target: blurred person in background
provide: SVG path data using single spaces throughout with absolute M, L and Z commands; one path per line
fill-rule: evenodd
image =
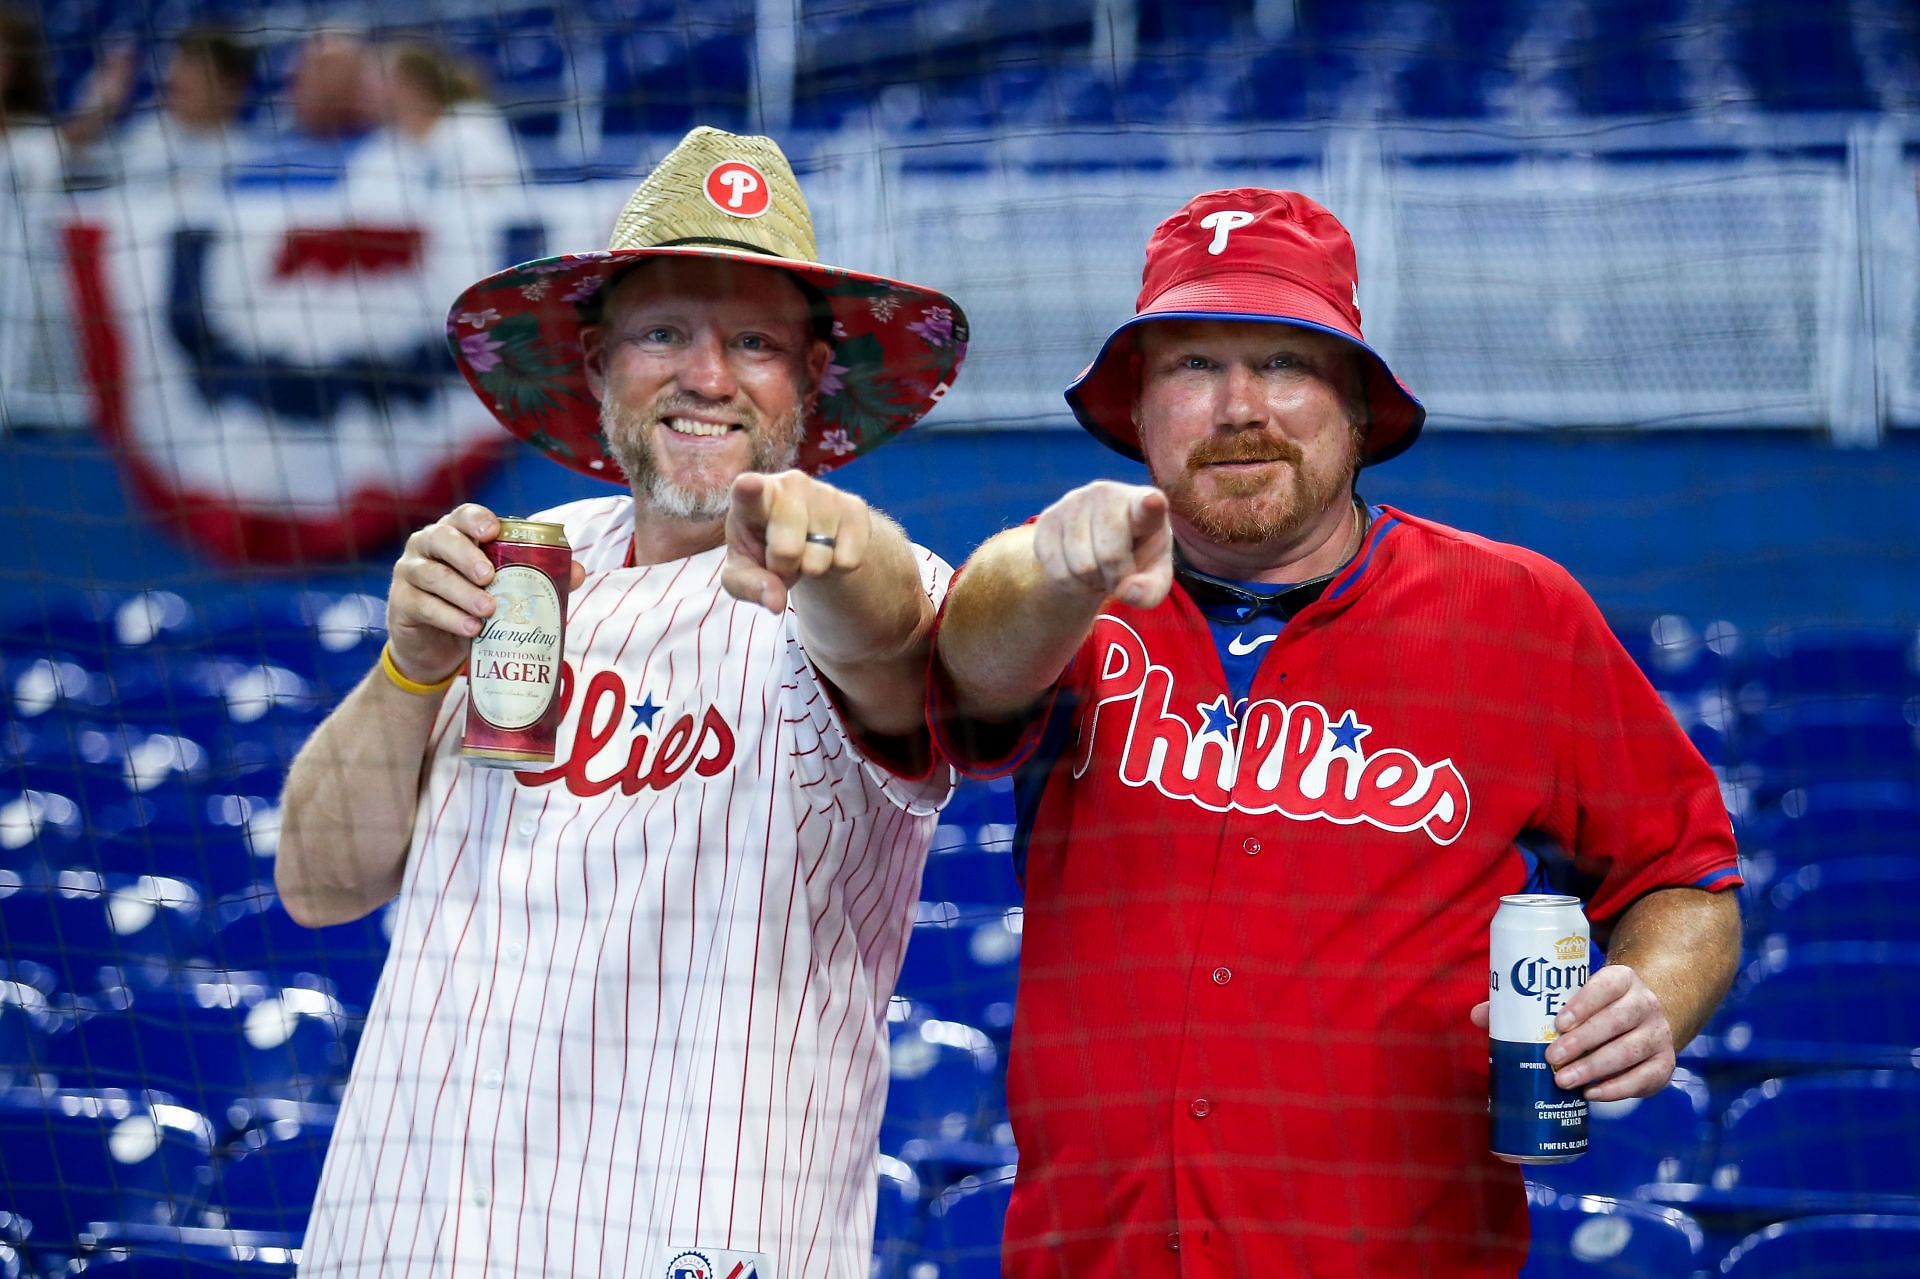
M 177 37 L 162 76 L 157 104 L 116 133 L 109 127 L 129 102 L 136 84 L 135 55 L 131 49 L 120 49 L 104 56 L 86 95 L 86 108 L 68 119 L 64 129 L 70 141 L 95 151 L 80 162 L 85 171 L 106 179 L 135 183 L 184 180 L 223 180 L 235 163 L 245 159 L 253 144 L 241 123 L 257 61 L 256 51 L 229 28 L 212 24 L 189 27 Z
M 37 268 L 34 264 L 58 259 L 59 248 L 54 233 L 56 211 L 66 186 L 63 138 L 51 118 L 51 101 L 43 69 L 47 63 L 39 22 L 24 10 L 0 6 L 0 429 L 52 424 L 41 418 L 33 391 L 55 391 L 72 377 L 71 354 L 64 345 L 66 309 L 58 272 Z
M 331 28 L 311 32 L 301 43 L 267 121 L 268 135 L 245 169 L 248 178 L 336 181 L 344 178 L 350 157 L 379 123 L 368 91 L 372 76 L 372 51 L 364 36 L 355 31 Z
M 50 119 L 50 100 L 43 69 L 46 59 L 38 21 L 23 10 L 0 6 L 0 165 L 0 183 L 9 194 L 60 183 L 62 145 Z
M 352 158 L 349 177 L 357 187 L 372 183 L 441 191 L 477 186 L 516 187 L 526 180 L 520 152 L 506 119 L 490 102 L 480 73 L 472 64 L 438 45 L 419 40 L 405 40 L 379 46 L 369 60 L 369 100 L 382 128 Z

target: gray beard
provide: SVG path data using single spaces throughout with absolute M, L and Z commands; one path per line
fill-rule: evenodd
M 716 491 L 703 491 L 679 486 L 657 471 L 650 446 L 651 433 L 665 428 L 655 420 L 648 431 L 640 414 L 625 411 L 611 400 L 601 401 L 600 424 L 608 452 L 625 473 L 637 499 L 674 518 L 703 522 L 724 519 L 730 506 L 730 486 Z M 763 431 L 754 434 L 747 470 L 772 474 L 792 467 L 797 458 L 801 439 L 800 411 L 798 407 Z

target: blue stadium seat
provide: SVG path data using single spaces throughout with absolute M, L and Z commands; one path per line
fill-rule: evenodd
M 1772 1224 L 1750 1235 L 1731 1249 L 1719 1267 L 1722 1279 L 1826 1279 L 1830 1276 L 1844 1276 L 1848 1279 L 1909 1279 L 1920 1260 L 1920 1216 L 1850 1214 L 1808 1217 Z
M 479 64 L 490 82 L 495 100 L 518 134 L 549 139 L 559 133 L 564 113 L 572 105 L 573 87 L 569 67 L 569 50 L 563 35 L 567 25 L 555 8 L 541 4 L 479 10 L 484 16 L 449 21 L 443 27 L 447 40 L 461 53 Z
M 1920 640 L 1910 628 L 1871 630 L 1797 626 L 1770 631 L 1750 660 L 1743 665 L 1742 682 L 1758 686 L 1755 691 L 1776 705 L 1808 700 L 1860 697 L 1896 697 L 1920 689 Z
M 129 979 L 162 974 L 170 963 L 188 958 L 199 950 L 210 925 L 198 888 L 182 880 L 166 877 L 108 878 L 89 871 L 68 870 L 46 885 L 13 884 L 0 877 L 0 961 L 14 978 L 41 986 L 49 994 L 86 995 Z
M 1010 852 L 1003 848 L 983 849 L 974 842 L 972 833 L 963 827 L 950 826 L 944 822 L 937 832 L 925 866 L 920 896 L 928 902 L 963 902 L 1003 908 L 1020 904 L 1023 895 Z
M 1914 935 L 1913 903 L 1920 900 L 1920 855 L 1837 858 L 1808 865 L 1774 881 L 1749 918 L 1748 933 L 1756 938 L 1779 934 L 1792 944 L 1825 941 L 1891 942 Z
M 1739 630 L 1725 620 L 1699 623 L 1680 614 L 1668 613 L 1648 619 L 1616 623 L 1615 636 L 1654 686 L 1665 694 L 1694 694 L 1724 684 L 1733 677 L 1741 642 Z
M 999 1279 L 1001 1246 L 1005 1218 L 1016 1169 L 1010 1165 L 971 1176 L 946 1189 L 930 1203 L 922 1248 L 926 1255 L 937 1262 L 941 1279 Z
M 52 870 L 83 864 L 88 860 L 86 819 L 81 807 L 65 795 L 53 792 L 0 787 L 0 870 L 10 871 L 29 882 L 44 881 Z
M 1686 71 L 1668 34 L 1687 17 L 1679 0 L 1613 0 L 1603 8 L 1584 5 L 1580 11 L 1580 29 L 1570 54 L 1568 70 L 1573 104 L 1583 115 L 1672 115 L 1687 110 Z
M 1641 1185 L 1694 1180 L 1701 1174 L 1700 1162 L 1711 1125 L 1709 1091 L 1704 1081 L 1687 1071 L 1679 1069 L 1666 1087 L 1651 1097 L 1593 1103 L 1590 1107 L 1590 1146 L 1587 1154 L 1569 1163 L 1528 1168 L 1528 1179 L 1565 1194 L 1589 1194 L 1631 1199 Z
M 257 815 L 267 803 L 260 796 L 235 795 L 184 780 L 158 786 L 132 800 L 133 821 L 122 828 L 94 836 L 93 865 L 116 874 L 160 873 L 193 879 L 215 898 L 246 889 L 272 875 L 271 863 L 264 858 L 272 850 L 256 847 Z M 279 789 L 279 770 L 238 780 L 254 789 Z
M 204 1116 L 164 1099 L 142 1100 L 128 1093 L 39 1092 L 18 1090 L 0 1094 L 0 1211 L 15 1213 L 31 1223 L 25 1242 L 38 1263 L 75 1252 L 75 1242 L 97 1222 L 133 1222 L 166 1227 L 189 1222 L 206 1197 L 210 1184 L 214 1132 Z
M 65 1087 L 154 1088 L 201 1103 L 208 1113 L 222 1118 L 236 1101 L 261 1097 L 313 1101 L 334 1101 L 346 1067 L 343 1011 L 331 995 L 300 987 L 273 988 L 237 977 L 224 981 L 190 979 L 130 992 L 128 1007 L 98 1007 L 48 1045 L 47 1067 Z
M 58 1024 L 58 1016 L 41 990 L 21 980 L 0 980 L 0 1090 L 32 1085 L 40 1074 L 46 1051 L 47 1040 Z
M 229 1245 L 197 1242 L 221 1233 L 197 1230 L 180 1232 L 180 1238 L 151 1242 L 138 1247 L 118 1247 L 88 1257 L 84 1273 L 100 1279 L 291 1279 L 298 1272 L 289 1240 L 236 1237 Z M 132 1232 L 114 1231 L 116 1241 Z
M 949 1021 L 909 1017 L 890 1021 L 890 1083 L 882 1127 L 882 1148 L 893 1152 L 914 1139 L 965 1141 L 978 1139 L 996 1111 L 998 1057 L 992 1042 L 978 1029 Z
M 1845 781 L 1814 784 L 1789 790 L 1754 818 L 1742 835 L 1742 856 L 1749 884 L 1757 889 L 1808 864 L 1848 857 L 1892 855 L 1910 856 L 1920 851 L 1920 787 L 1897 781 Z
M 356 922 L 314 930 L 305 928 L 294 922 L 271 892 L 257 892 L 224 903 L 208 955 L 220 969 L 261 971 L 282 980 L 291 978 L 305 985 L 307 975 L 326 979 L 346 1008 L 363 1013 L 370 1005 L 387 953 L 393 906 L 386 907 Z
M 699 28 L 646 26 L 612 29 L 603 42 L 604 82 L 601 94 L 601 130 L 613 136 L 677 132 L 700 122 L 728 128 L 743 128 L 752 93 L 750 34 L 703 26 Z
M 955 827 L 974 833 L 984 824 L 1005 825 L 1009 830 L 1016 817 L 1011 779 L 1000 778 L 987 781 L 963 779 L 942 811 L 940 819 L 942 827 Z
M 1510 78 L 1507 53 L 1517 32 L 1516 4 L 1495 0 L 1459 0 L 1433 8 L 1437 28 L 1419 41 L 1417 54 L 1398 74 L 1398 100 L 1401 112 L 1413 119 L 1451 119 L 1482 118 L 1490 113 L 1490 96 Z
M 1703 1205 L 1734 1207 L 1769 1220 L 1794 1215 L 1858 1211 L 1920 1213 L 1920 1147 L 1903 1136 L 1920 1131 L 1920 1078 L 1910 1070 L 1853 1071 L 1799 1075 L 1769 1080 L 1747 1091 L 1727 1108 L 1707 1192 L 1695 1201 Z
M 1868 111 L 1876 105 L 1865 89 L 1865 80 L 1853 40 L 1851 6 L 1806 3 L 1802 0 L 1770 0 L 1766 3 L 1743 6 L 1736 11 L 1742 26 L 1737 44 L 1741 64 L 1764 108 L 1781 111 Z
M 908 945 L 896 992 L 935 1008 L 941 1016 L 983 1028 L 1003 1039 L 1010 1033 L 1016 991 L 1022 912 L 991 905 L 958 905 L 944 902 L 924 904 Z
M 1522 1279 L 1581 1279 L 1602 1274 L 1616 1279 L 1686 1279 L 1702 1265 L 1704 1232 L 1688 1215 L 1673 1208 L 1598 1196 L 1560 1194 L 1550 1189 L 1530 1184 L 1527 1190 L 1532 1236 L 1529 1258 L 1521 1273 Z
M 20 615 L 0 629 L 0 643 L 8 653 L 70 652 L 85 662 L 104 666 L 118 653 L 142 650 L 188 649 L 205 637 L 204 623 L 190 603 L 175 592 L 153 591 L 125 595 L 95 590 L 56 588 L 38 596 L 38 608 Z M 30 595 L 19 603 L 32 605 L 36 597 Z
M 921 1186 L 911 1165 L 896 1157 L 883 1154 L 878 1157 L 878 1192 L 873 1259 L 873 1279 L 908 1279 L 919 1254 Z
M 1724 1065 L 1837 1067 L 1849 1065 L 1908 1065 L 1920 1043 L 1920 944 L 1832 942 L 1802 944 L 1770 943 L 1747 967 L 1701 1039 L 1684 1051 L 1686 1056 Z
M 1735 755 L 1742 764 L 1759 771 L 1766 796 L 1809 784 L 1878 781 L 1917 785 L 1920 781 L 1920 699 L 1863 698 L 1844 701 L 1803 703 L 1771 709 L 1739 729 Z
M 207 1217 L 227 1229 L 302 1235 L 315 1200 L 327 1149 L 333 1135 L 336 1112 L 332 1107 L 283 1104 L 271 1107 L 228 1148 L 221 1161 Z

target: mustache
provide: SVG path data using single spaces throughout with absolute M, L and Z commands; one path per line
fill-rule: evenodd
M 1299 446 L 1286 438 L 1253 434 L 1240 434 L 1217 440 L 1208 440 L 1196 445 L 1187 457 L 1186 468 L 1191 475 L 1206 466 L 1219 463 L 1284 461 L 1298 466 L 1303 460 L 1303 453 Z

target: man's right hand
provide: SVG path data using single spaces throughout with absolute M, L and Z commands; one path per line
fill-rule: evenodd
M 1046 583 L 1063 591 L 1117 598 L 1136 608 L 1153 608 L 1170 592 L 1173 578 L 1172 539 L 1166 496 L 1157 488 L 1097 480 L 1068 493 L 1041 513 L 1033 528 L 1033 549 Z
M 498 537 L 501 523 L 491 510 L 469 502 L 410 536 L 394 570 L 387 601 L 388 646 L 394 662 L 404 676 L 422 683 L 434 684 L 456 672 L 469 654 L 471 643 L 495 608 L 486 586 L 493 578 L 494 568 L 482 546 Z M 586 570 L 577 562 L 572 562 L 568 591 L 582 583 Z

